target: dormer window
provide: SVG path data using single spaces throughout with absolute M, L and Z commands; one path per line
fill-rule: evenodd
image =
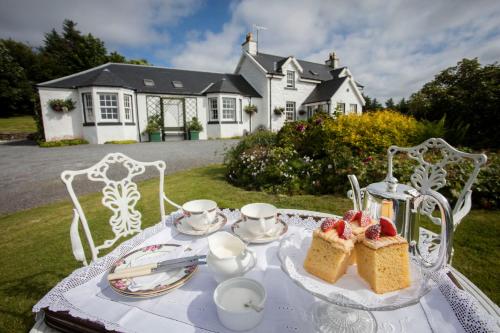
M 153 80 L 151 79 L 144 79 L 143 81 L 145 86 L 155 86 L 155 84 Z
M 287 88 L 295 88 L 295 72 L 293 71 L 287 71 Z
M 184 88 L 183 83 L 180 81 L 172 81 L 172 86 L 173 84 L 174 88 Z

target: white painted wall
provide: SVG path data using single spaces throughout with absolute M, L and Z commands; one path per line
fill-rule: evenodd
M 269 98 L 268 100 L 269 92 L 269 80 L 266 76 L 266 73 L 262 71 L 256 63 L 250 59 L 247 55 L 243 54 L 240 66 L 235 73 L 243 76 L 246 80 L 263 98 L 252 98 L 252 104 L 256 105 L 258 109 L 257 114 L 252 117 L 252 131 L 260 125 L 262 125 L 269 129 Z M 249 129 L 249 125 L 244 128 Z
M 355 84 L 354 79 L 350 78 L 345 81 L 342 85 L 332 97 L 331 100 L 331 112 L 333 113 L 336 109 L 338 103 L 345 103 L 346 114 L 350 114 L 350 104 L 357 104 L 357 113 L 360 114 L 362 113 L 363 101 L 359 98 L 355 92 Z
M 82 109 L 80 99 L 78 96 L 77 90 L 71 89 L 39 88 L 40 102 L 41 103 L 42 117 L 45 133 L 46 141 L 53 141 L 67 139 L 84 138 L 82 122 L 83 123 Z M 69 112 L 65 113 L 53 111 L 48 103 L 53 99 L 66 99 L 70 98 L 75 102 L 76 108 Z
M 296 104 L 296 119 L 305 119 L 307 116 L 299 116 L 299 110 L 303 108 L 302 104 L 314 89 L 317 85 L 314 83 L 300 81 L 300 72 L 293 62 L 289 61 L 282 69 L 282 72 L 285 73 L 285 76 L 272 79 L 271 86 L 271 100 L 272 108 L 271 106 L 272 120 L 272 130 L 275 131 L 279 130 L 283 125 L 285 121 L 285 115 L 279 116 L 274 114 L 274 107 L 281 107 L 286 108 L 286 101 L 294 101 Z M 286 87 L 287 84 L 286 79 L 286 71 L 291 70 L 295 71 L 295 89 L 291 89 Z

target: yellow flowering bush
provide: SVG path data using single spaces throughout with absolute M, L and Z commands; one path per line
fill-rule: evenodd
M 343 115 L 325 122 L 325 131 L 329 140 L 335 139 L 337 145 L 341 145 L 346 146 L 360 153 L 377 153 L 386 151 L 390 145 L 409 146 L 417 143 L 416 141 L 419 137 L 420 127 L 418 122 L 412 117 L 388 110 L 371 113 Z

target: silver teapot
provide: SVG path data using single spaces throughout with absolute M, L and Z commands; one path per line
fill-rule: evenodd
M 424 261 L 424 264 L 427 268 L 438 269 L 446 263 L 451 254 L 452 248 L 453 220 L 452 212 L 449 204 L 446 198 L 439 193 L 429 188 L 423 189 L 419 191 L 412 187 L 404 184 L 399 184 L 396 178 L 388 176 L 384 181 L 368 185 L 366 188 L 361 189 L 355 175 L 349 175 L 348 178 L 351 184 L 352 192 L 348 194 L 353 201 L 355 210 L 360 210 L 369 215 L 373 219 L 378 220 L 382 215 L 392 220 L 396 227 L 399 235 L 407 239 L 410 246 L 410 251 Z M 436 206 L 440 213 L 440 218 L 432 218 L 438 221 L 441 226 L 440 241 L 439 249 L 437 255 L 431 256 L 433 260 L 430 262 L 428 257 L 422 258 L 419 246 L 419 240 L 421 220 L 424 217 L 420 213 L 420 208 L 424 205 L 429 205 Z

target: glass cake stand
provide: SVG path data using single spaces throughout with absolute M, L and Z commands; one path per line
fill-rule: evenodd
M 305 230 L 291 234 L 281 240 L 278 252 L 282 270 L 300 287 L 322 301 L 314 303 L 311 311 L 316 331 L 324 333 L 329 332 L 377 332 L 376 320 L 370 311 L 381 311 L 394 310 L 418 303 L 420 298 L 430 290 L 431 285 L 430 274 L 416 257 L 411 256 L 410 263 L 411 283 L 410 287 L 397 291 L 379 295 L 373 292 L 367 283 L 357 275 L 355 266 L 350 266 L 346 274 L 334 284 L 327 283 L 308 273 L 303 266 L 307 251 L 311 243 L 312 230 Z

